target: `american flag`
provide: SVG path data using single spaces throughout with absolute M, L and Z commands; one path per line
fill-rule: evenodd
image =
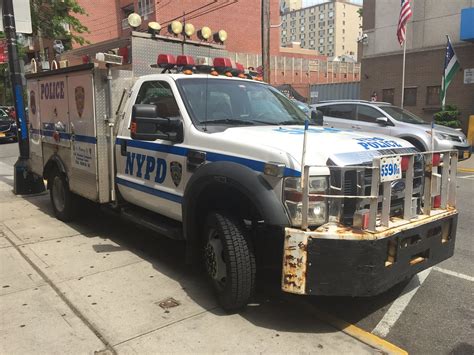
M 406 39 L 406 24 L 408 21 L 412 16 L 412 12 L 410 4 L 410 0 L 401 0 L 401 7 L 397 30 L 397 35 L 400 46 L 401 44 L 402 46 Z

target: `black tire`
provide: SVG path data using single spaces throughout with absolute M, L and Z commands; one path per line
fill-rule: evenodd
M 208 214 L 204 231 L 204 261 L 207 274 L 212 284 L 218 300 L 219 305 L 228 312 L 235 312 L 245 307 L 253 295 L 255 289 L 256 277 L 256 264 L 253 249 L 249 239 L 245 235 L 245 230 L 242 224 L 235 219 L 224 214 L 216 212 L 213 212 Z M 221 246 L 220 254 L 219 251 L 219 242 Z M 225 270 L 222 269 L 225 264 Z
M 50 198 L 54 213 L 57 219 L 66 222 L 73 220 L 76 214 L 75 196 L 69 189 L 68 183 L 64 174 L 55 169 L 51 174 L 49 178 L 48 184 L 50 192 Z

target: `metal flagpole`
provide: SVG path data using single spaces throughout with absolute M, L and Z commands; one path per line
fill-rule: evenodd
M 403 55 L 402 74 L 402 83 L 401 102 L 401 107 L 403 110 L 404 104 L 404 98 L 405 80 L 405 72 L 406 54 L 406 43 L 407 39 L 405 38 L 403 45 Z

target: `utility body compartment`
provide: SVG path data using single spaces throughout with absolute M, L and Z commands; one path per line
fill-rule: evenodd
M 99 203 L 105 203 L 110 201 L 110 178 L 109 174 L 110 132 L 106 116 L 106 69 L 100 69 L 96 64 L 86 64 L 52 71 L 26 75 L 29 101 L 30 155 L 31 170 L 36 174 L 42 176 L 48 173 L 52 160 L 59 161 L 67 176 L 70 190 L 78 195 Z M 114 87 L 119 95 L 124 83 L 120 76 L 128 77 L 128 72 L 122 71 L 114 71 Z M 117 95 L 113 95 L 114 102 Z

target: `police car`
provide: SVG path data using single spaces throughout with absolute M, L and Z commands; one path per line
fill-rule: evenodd
M 77 195 L 104 205 L 129 220 L 147 226 L 168 237 L 186 240 L 188 261 L 202 262 L 221 306 L 228 311 L 239 310 L 249 302 L 255 289 L 257 266 L 274 265 L 282 271 L 281 286 L 284 291 L 304 295 L 341 295 L 364 296 L 377 294 L 452 255 L 456 233 L 455 178 L 457 152 L 419 152 L 407 141 L 382 135 L 373 135 L 313 125 L 305 114 L 276 89 L 244 72 L 227 58 L 215 58 L 213 65 L 199 67 L 191 56 L 160 55 L 154 73 L 137 77 L 132 71 L 98 62 L 27 75 L 30 115 L 30 165 L 33 172 L 47 179 L 54 211 L 59 220 L 68 221 L 75 217 Z

